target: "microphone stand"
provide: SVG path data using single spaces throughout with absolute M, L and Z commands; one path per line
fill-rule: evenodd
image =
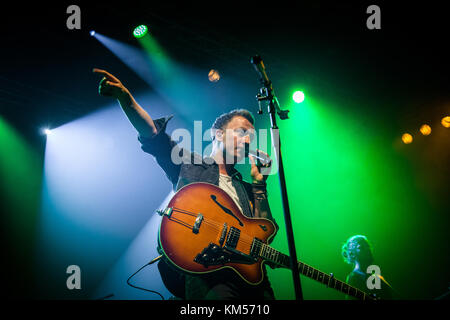
M 267 77 L 262 59 L 258 56 L 254 56 L 251 61 L 259 75 L 263 86 L 260 90 L 256 97 L 259 105 L 259 109 L 258 114 L 263 114 L 261 107 L 261 101 L 268 101 L 268 114 L 270 115 L 272 144 L 274 148 L 277 159 L 279 178 L 284 214 L 289 251 L 289 254 L 291 262 L 291 269 L 293 278 L 296 300 L 302 301 L 303 297 L 302 292 L 296 252 L 289 204 L 288 199 L 284 169 L 281 150 L 281 139 L 277 124 L 276 113 L 283 120 L 288 119 L 288 114 L 289 110 L 281 110 L 273 89 L 271 81 Z M 278 141 L 275 140 L 274 130 L 278 130 Z

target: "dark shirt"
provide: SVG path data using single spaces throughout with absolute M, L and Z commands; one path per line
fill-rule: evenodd
M 157 162 L 171 182 L 175 191 L 190 183 L 205 182 L 219 186 L 219 167 L 211 157 L 202 158 L 199 154 L 193 153 L 180 147 L 165 131 L 168 122 L 173 116 L 153 120 L 157 130 L 156 135 L 151 138 L 138 137 L 144 151 L 154 156 Z M 266 299 L 274 299 L 273 293 L 266 275 L 262 284 L 255 286 L 249 285 L 231 270 L 220 270 L 210 274 L 198 276 L 192 276 L 178 273 L 174 274 L 174 269 L 162 260 L 158 266 L 165 285 L 176 297 L 187 299 L 237 299 L 241 298 Z M 267 196 L 265 183 L 257 185 L 245 182 L 239 172 L 233 168 L 232 176 L 232 183 L 236 191 L 244 215 L 248 217 L 255 217 L 255 207 L 257 201 L 267 201 Z M 172 161 L 172 153 L 183 159 L 183 163 L 177 164 Z M 180 282 L 184 282 L 184 293 L 180 288 Z M 278 226 L 270 215 L 268 218 Z
M 371 274 L 360 272 L 362 271 L 354 270 L 347 276 L 346 282 L 350 285 L 359 289 L 365 292 L 370 295 L 372 295 L 379 299 L 384 300 L 389 300 L 393 298 L 393 294 L 392 290 L 388 284 L 386 283 L 384 279 L 380 279 L 380 289 L 372 288 L 374 289 L 369 289 L 367 285 L 367 280 Z M 352 299 L 352 298 L 346 295 L 346 299 Z

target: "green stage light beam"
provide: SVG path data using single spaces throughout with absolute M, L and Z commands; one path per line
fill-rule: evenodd
M 311 96 L 302 108 L 291 107 L 290 119 L 279 123 L 282 137 L 296 137 L 284 138 L 282 149 L 284 160 L 289 164 L 285 169 L 288 194 L 292 212 L 296 212 L 292 219 L 300 260 L 327 273 L 333 272 L 338 279 L 345 281 L 346 275 L 351 271 L 343 261 L 340 252 L 341 244 L 350 236 L 356 234 L 365 234 L 377 246 L 374 253 L 376 261 L 380 262 L 382 270 L 396 270 L 399 260 L 392 248 L 392 231 L 396 232 L 396 249 L 405 253 L 402 261 L 410 262 L 414 260 L 414 254 L 410 250 L 411 246 L 424 247 L 416 232 L 425 219 L 423 212 L 429 211 L 422 195 L 415 187 L 413 174 L 407 170 L 401 159 L 395 156 L 394 151 L 387 147 L 391 137 L 380 129 L 381 123 L 367 123 L 365 115 L 346 111 L 341 106 Z M 267 269 L 278 299 L 294 299 L 289 270 L 278 271 Z M 307 278 L 303 278 L 302 285 L 306 299 L 343 299 L 344 295 Z M 278 186 L 272 182 L 273 176 L 268 182 L 268 193 L 272 195 L 269 201 L 274 217 L 279 225 L 283 225 L 284 219 L 277 209 L 282 207 Z M 280 228 L 272 246 L 278 250 L 287 253 L 286 236 L 284 229 Z M 398 284 L 398 274 L 390 273 L 389 278 Z M 428 231 L 431 225 L 429 224 L 423 227 Z M 427 245 L 432 245 L 431 240 L 427 240 Z
M 177 71 L 174 65 L 170 60 L 169 56 L 162 48 L 158 43 L 155 37 L 149 33 L 148 27 L 144 25 L 140 25 L 133 30 L 133 35 L 137 40 L 145 52 L 153 70 L 158 77 L 159 77 L 159 81 L 164 81 L 170 79 L 176 75 Z
M 35 231 L 39 209 L 41 191 L 42 169 L 42 161 L 35 149 L 18 133 L 16 129 L 0 117 L 0 155 L 0 189 L 3 196 L 2 204 L 3 210 L 1 219 L 6 231 L 6 239 L 15 245 L 15 254 L 19 260 L 24 263 L 28 263 L 34 242 Z

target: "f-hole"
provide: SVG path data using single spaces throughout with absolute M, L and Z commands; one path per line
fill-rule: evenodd
M 238 217 L 234 215 L 234 213 L 229 209 L 224 206 L 217 201 L 217 197 L 214 195 L 212 195 L 210 196 L 213 201 L 226 213 L 230 215 L 236 219 L 239 223 L 240 226 L 242 226 L 244 225 Z

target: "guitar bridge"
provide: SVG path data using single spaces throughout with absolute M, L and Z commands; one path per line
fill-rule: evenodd
M 203 220 L 203 216 L 202 214 L 198 214 L 197 218 L 196 219 L 192 230 L 193 232 L 193 233 L 197 234 L 199 231 L 200 226 Z

